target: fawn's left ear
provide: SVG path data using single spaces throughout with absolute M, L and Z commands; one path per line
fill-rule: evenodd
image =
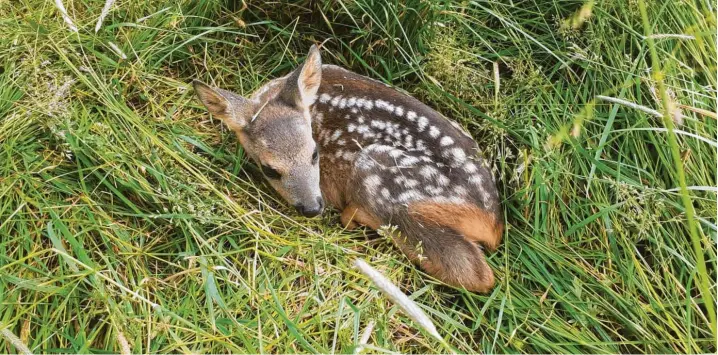
M 286 87 L 282 96 L 288 101 L 302 108 L 307 108 L 313 104 L 316 100 L 321 81 L 321 76 L 322 66 L 320 52 L 316 45 L 312 45 L 310 49 L 307 57 L 301 68 L 296 70 L 288 79 Z
M 249 114 L 252 108 L 250 101 L 232 92 L 212 87 L 198 80 L 193 80 L 193 85 L 196 95 L 206 107 L 210 113 L 219 118 L 232 129 L 236 131 L 240 131 L 246 126 Z

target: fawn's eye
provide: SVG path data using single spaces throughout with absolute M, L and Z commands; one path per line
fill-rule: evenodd
M 267 178 L 277 180 L 281 178 L 281 174 L 279 172 L 272 168 L 266 165 L 261 165 L 261 169 L 263 173 Z
M 312 156 L 312 165 L 317 164 L 319 158 L 318 149 L 319 148 L 315 148 L 315 149 Z

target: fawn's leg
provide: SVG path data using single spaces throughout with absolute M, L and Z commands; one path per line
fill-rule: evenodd
M 344 226 L 348 229 L 354 229 L 361 225 L 367 226 L 375 230 L 381 226 L 381 221 L 370 213 L 365 210 L 359 205 L 352 202 L 345 208 L 341 214 L 341 221 Z
M 503 223 L 493 215 L 473 205 L 465 204 L 453 204 L 430 202 L 416 202 L 409 205 L 409 213 L 415 218 L 438 225 L 448 227 L 460 234 L 468 241 L 477 242 L 490 251 L 494 251 L 500 243 L 503 232 Z

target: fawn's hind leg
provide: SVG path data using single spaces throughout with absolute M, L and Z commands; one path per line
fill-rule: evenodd
M 380 220 L 357 204 L 353 202 L 346 206 L 341 214 L 341 221 L 345 228 L 350 229 L 356 228 L 360 225 L 364 225 L 376 230 L 381 226 L 381 220 Z
M 468 241 L 477 242 L 483 246 L 488 250 L 493 251 L 497 248 L 501 241 L 503 232 L 503 223 L 493 215 L 476 206 L 468 204 L 457 204 L 430 202 L 416 202 L 409 205 L 409 212 L 411 216 L 421 220 L 450 228 L 465 237 Z

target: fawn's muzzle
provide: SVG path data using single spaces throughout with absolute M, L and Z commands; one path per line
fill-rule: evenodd
M 323 210 L 324 206 L 324 202 L 322 197 L 316 197 L 316 204 L 307 205 L 299 203 L 294 206 L 298 213 L 306 217 L 314 217 L 321 214 Z

